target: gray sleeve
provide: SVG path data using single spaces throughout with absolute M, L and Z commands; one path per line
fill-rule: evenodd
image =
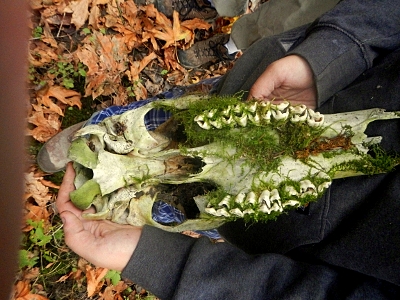
M 260 255 L 250 255 L 227 243 L 215 243 L 204 237 L 196 239 L 180 234 L 166 232 L 153 227 L 145 226 L 140 240 L 134 253 L 122 273 L 123 278 L 128 278 L 151 292 L 163 300 L 172 299 L 298 299 L 367 299 L 384 299 L 385 289 L 392 285 L 352 271 L 332 267 L 320 262 L 310 263 L 300 262 L 283 255 L 271 253 Z
M 335 8 L 325 14 L 310 26 L 304 41 L 288 52 L 288 55 L 295 54 L 302 56 L 308 61 L 314 73 L 317 86 L 319 106 L 336 92 L 344 88 L 365 71 L 373 66 L 374 62 L 378 57 L 396 49 L 400 47 L 400 0 L 343 0 Z

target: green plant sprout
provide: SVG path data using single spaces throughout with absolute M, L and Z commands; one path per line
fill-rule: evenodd
M 399 157 L 387 155 L 378 145 L 382 137 L 368 137 L 364 132 L 371 121 L 400 118 L 399 112 L 386 112 L 380 109 L 375 109 L 328 115 L 316 112 L 303 105 L 292 106 L 287 102 L 276 104 L 271 102 L 241 101 L 239 97 L 227 97 L 188 95 L 174 100 L 158 100 L 120 115 L 110 117 L 98 124 L 85 127 L 78 131 L 69 151 L 69 156 L 75 163 L 77 190 L 71 193 L 71 199 L 78 208 L 85 209 L 93 205 L 97 213 L 83 215 L 89 219 L 109 219 L 117 223 L 136 225 L 149 224 L 169 231 L 202 230 L 215 228 L 226 222 L 241 218 L 248 223 L 269 221 L 288 211 L 318 200 L 335 179 L 353 176 L 370 175 L 388 172 L 400 163 Z M 164 201 L 166 186 L 177 186 L 189 183 L 210 183 L 214 188 L 204 194 L 196 195 L 190 200 L 196 204 L 199 212 L 197 218 L 169 226 L 157 223 L 150 217 L 154 201 Z M 151 110 L 161 108 L 172 112 L 173 117 L 153 132 L 147 131 L 144 122 L 145 115 Z
M 32 36 L 35 39 L 41 39 L 41 37 L 43 33 L 43 28 L 41 26 L 37 26 L 33 29 Z
M 46 278 L 56 275 L 62 275 L 67 273 L 75 268 L 77 256 L 68 250 L 64 242 L 64 234 L 62 228 L 62 224 L 59 220 L 55 225 L 45 225 L 43 220 L 35 221 L 31 220 L 27 220 L 27 224 L 33 227 L 28 234 L 24 236 L 22 243 L 22 248 L 19 252 L 19 269 L 38 267 L 40 271 L 38 279 L 44 285 L 46 285 Z

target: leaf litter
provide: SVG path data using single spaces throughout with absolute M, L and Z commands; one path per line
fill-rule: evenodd
M 210 63 L 202 68 L 187 70 L 179 64 L 176 53 L 178 49 L 189 49 L 196 41 L 206 39 L 219 32 L 229 33 L 231 25 L 237 18 L 219 18 L 213 23 L 198 19 L 180 21 L 177 11 L 169 18 L 157 11 L 153 5 L 138 6 L 131 0 L 29 0 L 30 10 L 29 24 L 32 34 L 29 44 L 28 59 L 29 64 L 28 85 L 29 97 L 26 135 L 30 137 L 32 144 L 27 152 L 34 156 L 42 144 L 69 125 L 68 116 L 84 109 L 95 111 L 111 105 L 124 105 L 154 96 L 175 86 L 186 86 L 207 78 L 223 75 L 232 67 L 233 62 Z M 41 171 L 32 161 L 25 174 L 24 214 L 21 226 L 23 237 L 20 256 L 24 255 L 25 264 L 16 275 L 13 298 L 19 300 L 74 299 L 145 299 L 157 299 L 144 289 L 131 282 L 126 282 L 110 270 L 95 267 L 72 253 L 64 243 L 60 222 L 55 212 L 54 201 L 63 175 L 51 176 Z M 113 274 L 112 280 L 108 274 Z

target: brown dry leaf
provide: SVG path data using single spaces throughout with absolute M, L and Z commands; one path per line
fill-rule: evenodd
M 122 292 L 128 288 L 128 285 L 123 281 L 119 281 L 117 285 L 116 286 L 112 285 L 108 285 L 100 296 L 99 300 L 119 300 L 119 299 L 123 300 L 121 293 Z
M 133 86 L 133 91 L 137 100 L 141 100 L 149 98 L 148 97 L 148 93 L 146 88 L 140 81 Z
M 164 15 L 155 10 L 147 10 L 148 14 L 154 14 L 156 19 L 156 24 L 154 28 L 147 30 L 151 33 L 157 38 L 166 42 L 162 49 L 170 47 L 172 45 L 177 45 L 177 42 L 181 41 L 179 42 L 189 48 L 194 42 L 195 37 L 194 32 L 195 29 L 209 29 L 211 25 L 204 21 L 199 19 L 195 19 L 190 21 L 184 21 L 182 24 L 179 19 L 179 15 L 177 11 L 174 11 L 173 16 L 173 23 Z
M 186 70 L 179 64 L 179 63 L 177 59 L 176 52 L 176 48 L 171 46 L 171 47 L 164 49 L 164 62 L 167 68 L 167 70 L 179 70 L 183 72 Z
M 30 291 L 30 287 L 28 281 L 19 281 L 15 284 L 14 289 L 14 299 L 17 300 L 48 300 L 48 298 L 37 294 L 31 294 Z
M 30 203 L 26 202 L 25 208 L 27 211 L 23 218 L 23 226 L 22 231 L 24 232 L 28 232 L 34 228 L 32 226 L 27 224 L 26 221 L 28 220 L 37 221 L 44 220 L 45 222 L 49 222 L 48 221 L 50 214 L 46 207 L 42 207 L 34 205 Z
M 69 273 L 62 276 L 55 282 L 57 283 L 63 283 L 68 279 L 73 276 L 75 272 L 73 271 L 69 272 Z
M 53 99 L 61 102 L 70 106 L 77 106 L 80 110 L 82 106 L 80 93 L 76 92 L 77 91 L 70 90 L 60 86 L 51 86 L 39 92 L 37 96 L 37 101 L 39 105 L 43 105 L 47 107 L 51 110 L 62 116 L 64 115 L 63 110 L 58 105 L 53 102 Z
M 122 85 L 121 81 L 122 77 L 128 66 L 127 65 L 129 51 L 121 37 L 104 35 L 99 32 L 95 32 L 91 37 L 84 40 L 84 45 L 77 50 L 75 54 L 79 61 L 80 61 L 88 67 L 86 79 L 85 96 L 91 95 L 94 99 L 101 95 L 110 96 L 118 91 L 118 87 Z
M 163 14 L 156 12 L 156 26 L 148 31 L 153 34 L 155 38 L 162 40 L 166 42 L 164 46 L 162 47 L 163 49 L 167 48 L 172 45 L 175 45 L 177 41 L 185 38 L 184 34 L 182 37 L 179 33 L 180 26 L 179 19 L 177 21 L 178 23 L 176 24 L 176 20 L 174 16 L 174 24 L 172 24 L 170 20 Z M 174 15 L 175 17 L 175 10 Z
M 127 0 L 126 2 L 120 4 L 120 8 L 122 12 L 121 14 L 125 20 L 129 23 L 130 26 L 135 27 L 137 23 L 138 17 L 137 19 L 137 14 L 139 10 L 135 3 L 131 0 Z
M 58 133 L 61 127 L 61 122 L 58 114 L 52 112 L 43 108 L 43 106 L 33 105 L 32 106 L 34 110 L 33 111 L 28 118 L 28 122 L 37 126 L 33 129 L 27 129 L 27 135 L 31 135 L 35 139 L 40 142 L 45 142 Z
M 67 7 L 65 8 L 64 12 L 68 13 L 72 13 L 72 17 L 71 22 L 75 25 L 76 29 L 77 30 L 81 28 L 85 23 L 89 16 L 89 4 L 93 1 L 89 0 L 81 0 L 77 1 L 71 1 Z
M 52 182 L 47 180 L 41 179 L 40 181 L 44 186 L 53 188 L 58 189 L 60 188 L 60 186 L 55 184 Z
M 37 176 L 32 172 L 28 173 L 25 173 L 25 197 L 23 198 L 27 199 L 32 197 L 38 205 L 43 207 L 47 205 L 48 202 L 52 199 L 52 195 L 49 192 L 49 188 L 42 183 L 43 177 L 39 177 Z
M 98 292 L 101 288 L 103 284 L 103 281 L 102 281 L 104 277 L 107 273 L 109 269 L 98 267 L 93 268 L 91 265 L 86 265 L 86 269 L 87 287 L 88 297 L 91 297 Z
M 23 278 L 30 281 L 36 279 L 40 274 L 40 268 L 38 267 L 34 267 L 32 268 L 27 268 L 23 273 Z
M 41 41 L 33 41 L 35 42 L 31 42 L 31 49 L 28 54 L 29 63 L 33 65 L 35 67 L 41 67 L 55 60 L 58 60 L 58 56 L 55 49 Z
M 157 55 L 153 52 L 150 53 L 150 54 L 146 56 L 139 62 L 135 61 L 131 63 L 130 70 L 127 74 L 131 82 L 137 82 L 135 81 L 139 80 L 139 73 L 153 60 L 157 58 Z
M 58 48 L 58 44 L 56 40 L 54 38 L 49 25 L 47 21 L 45 21 L 44 24 L 43 37 L 40 39 L 44 42 L 48 44 L 52 47 L 56 49 Z

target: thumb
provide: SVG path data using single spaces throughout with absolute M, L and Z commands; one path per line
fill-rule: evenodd
M 60 214 L 60 216 L 63 222 L 63 226 L 64 230 L 66 244 L 75 252 L 85 258 L 85 250 L 89 247 L 85 247 L 93 241 L 94 237 L 90 232 L 85 229 L 81 220 L 73 213 L 69 211 L 65 211 Z
M 248 100 L 249 99 L 268 100 L 272 92 L 274 91 L 276 83 L 276 77 L 272 73 L 269 68 L 267 68 L 254 83 L 249 92 Z

